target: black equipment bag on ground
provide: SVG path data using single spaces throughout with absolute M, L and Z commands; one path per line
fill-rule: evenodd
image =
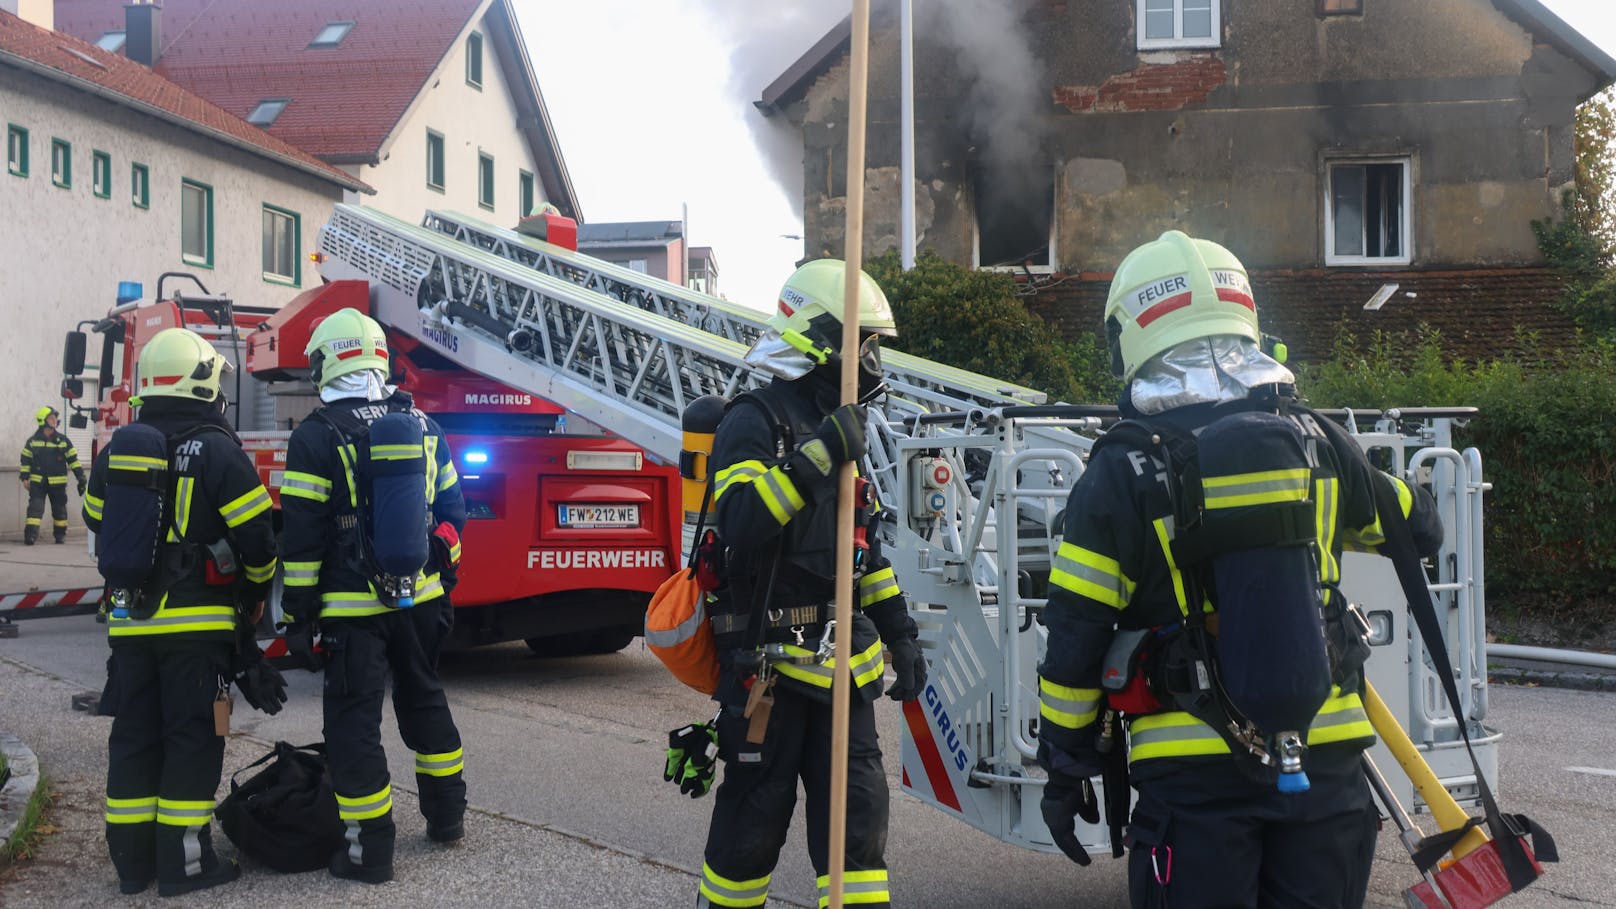
M 218 804 L 215 813 L 226 835 L 242 853 L 280 872 L 304 872 L 327 868 L 331 856 L 345 846 L 345 825 L 340 820 L 323 742 L 299 747 L 278 741 L 270 752 L 232 775 L 229 794 Z M 238 783 L 238 776 L 266 763 L 270 764 L 245 781 Z

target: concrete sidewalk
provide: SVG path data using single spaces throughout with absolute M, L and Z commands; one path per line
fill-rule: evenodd
M 20 638 L 0 640 L 0 730 L 18 736 L 34 751 L 55 798 L 45 820 L 52 832 L 42 838 L 33 857 L 0 874 L 0 904 L 10 909 L 161 905 L 251 909 L 297 905 L 497 907 L 547 905 L 650 907 L 688 904 L 695 889 L 696 869 L 671 867 L 531 820 L 493 814 L 473 807 L 467 818 L 467 837 L 454 847 L 429 843 L 410 780 L 394 780 L 395 817 L 399 830 L 394 882 L 374 887 L 337 880 L 322 872 L 286 876 L 246 860 L 240 881 L 195 895 L 159 901 L 154 887 L 137 897 L 120 897 L 104 841 L 103 805 L 107 737 L 111 720 L 72 710 L 71 696 L 100 687 L 102 679 L 65 678 L 28 652 L 29 622 L 20 622 Z M 0 544 L 0 593 L 100 585 L 82 534 L 63 545 Z M 268 751 L 273 742 L 237 733 L 228 738 L 219 798 L 228 792 L 228 776 Z M 215 824 L 214 841 L 221 855 L 237 856 L 233 846 Z

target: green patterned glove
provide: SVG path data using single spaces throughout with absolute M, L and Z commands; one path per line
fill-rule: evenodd
M 687 725 L 670 732 L 664 771 L 664 780 L 679 783 L 681 792 L 694 799 L 703 796 L 710 790 L 715 770 L 718 750 L 716 729 L 709 723 Z

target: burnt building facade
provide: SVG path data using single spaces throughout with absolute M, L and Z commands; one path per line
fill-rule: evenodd
M 1559 216 L 1559 195 L 1574 184 L 1574 119 L 1576 107 L 1616 79 L 1616 61 L 1533 0 L 1029 0 L 1000 4 L 943 0 L 916 4 L 914 68 L 917 246 L 962 264 L 1015 269 L 1048 289 L 1033 296 L 1033 308 L 1073 331 L 1094 327 L 1110 271 L 1131 248 L 1171 228 L 1218 240 L 1251 268 L 1266 326 L 1283 330 L 1301 356 L 1323 356 L 1338 326 L 1406 327 L 1419 321 L 1438 326 L 1462 353 L 1509 345 L 1516 323 L 1559 335 L 1566 326 L 1543 305 L 1559 285 L 1543 267 L 1530 222 Z M 810 254 L 841 255 L 845 236 L 848 40 L 844 23 L 764 90 L 758 106 L 801 127 L 806 245 Z M 864 243 L 867 257 L 897 248 L 899 241 L 899 36 L 893 4 L 878 4 L 871 35 Z M 1379 314 L 1366 314 L 1361 305 L 1387 283 L 1400 286 Z

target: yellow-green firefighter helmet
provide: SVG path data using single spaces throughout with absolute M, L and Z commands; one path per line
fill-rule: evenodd
M 46 405 L 39 408 L 35 413 L 36 423 L 40 426 L 44 426 L 46 422 L 50 417 L 58 414 L 58 411 L 53 407 Z
M 390 369 L 384 330 L 374 319 L 356 309 L 346 307 L 328 316 L 315 327 L 304 353 L 309 357 L 311 381 L 318 387 L 323 387 L 337 378 L 360 370 L 375 369 L 386 375 Z
M 840 331 L 844 310 L 846 263 L 838 259 L 819 259 L 803 264 L 787 279 L 780 292 L 776 313 L 767 323 L 790 342 L 794 333 L 811 339 L 819 346 L 840 347 Z M 897 333 L 892 309 L 883 291 L 869 275 L 860 271 L 858 313 L 860 333 L 895 337 Z
M 137 407 L 153 398 L 168 397 L 208 402 L 219 399 L 221 378 L 224 374 L 233 371 L 232 365 L 203 338 L 192 330 L 181 328 L 168 328 L 157 333 L 142 347 L 137 361 L 136 378 L 136 393 L 129 401 Z
M 1104 316 L 1113 372 L 1128 381 L 1148 359 L 1192 339 L 1224 335 L 1239 336 L 1260 343 L 1257 315 L 1247 272 L 1237 257 L 1221 245 L 1173 230 L 1133 250 L 1117 268 L 1109 291 Z

